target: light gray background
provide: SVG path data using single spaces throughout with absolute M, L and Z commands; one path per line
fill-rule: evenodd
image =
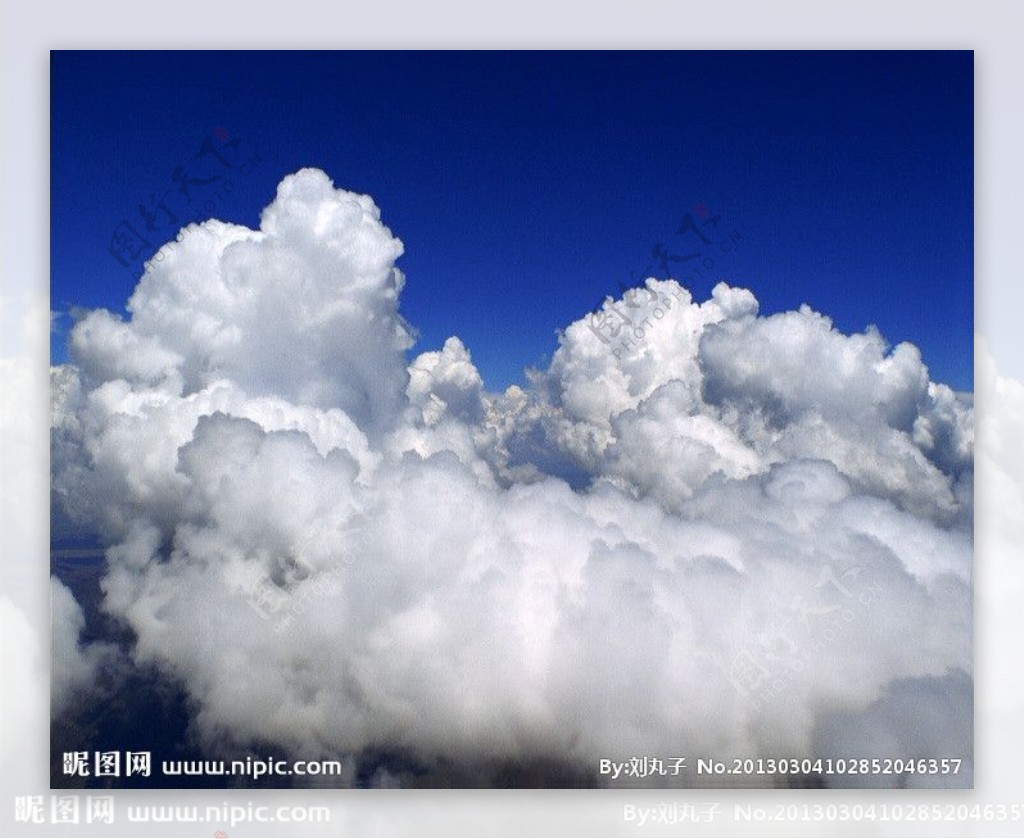
M 1013 2 L 726 2 L 547 3 L 525 2 L 348 3 L 295 0 L 269 5 L 199 2 L 136 2 L 3 3 L 0 21 L 2 215 L 0 219 L 0 443 L 0 835 L 212 836 L 220 829 L 229 836 L 400 835 L 663 835 L 758 836 L 905 835 L 909 836 L 1024 835 L 1024 795 L 1020 762 L 1024 753 L 1024 676 L 1018 655 L 1024 635 L 1024 382 L 1024 335 L 1018 324 L 1023 303 L 1018 252 L 1024 239 L 1021 95 L 1024 4 Z M 976 592 L 976 790 L 960 792 L 643 792 L 623 791 L 544 792 L 286 791 L 115 793 L 115 825 L 30 825 L 14 822 L 15 796 L 42 795 L 48 817 L 48 668 L 49 664 L 48 533 L 49 50 L 55 48 L 151 48 L 799 48 L 951 48 L 976 50 L 976 390 L 978 398 Z M 737 802 L 773 808 L 779 804 L 887 804 L 1020 805 L 1019 821 L 877 821 L 856 824 L 824 821 L 739 823 L 732 816 Z M 125 818 L 128 804 L 261 805 L 329 805 L 333 820 L 323 825 L 131 824 Z M 723 805 L 713 824 L 638 827 L 623 820 L 624 807 L 685 803 Z

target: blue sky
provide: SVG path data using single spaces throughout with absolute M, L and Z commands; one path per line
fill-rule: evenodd
M 667 277 L 652 252 L 662 246 L 670 271 L 702 301 L 721 279 L 752 289 L 767 313 L 809 304 L 849 333 L 875 323 L 892 343 L 908 340 L 920 346 L 933 378 L 966 390 L 973 389 L 973 54 L 969 52 L 692 52 L 563 53 L 297 52 L 57 52 L 52 54 L 52 308 L 62 314 L 52 340 L 53 360 L 64 361 L 72 307 L 122 310 L 148 256 L 177 230 L 160 199 L 180 225 L 212 216 L 255 227 L 282 176 L 308 165 L 324 169 L 338 186 L 372 195 L 406 250 L 398 263 L 408 278 L 401 311 L 421 334 L 413 353 L 439 348 L 449 334 L 464 339 L 491 390 L 522 380 L 526 366 L 544 366 L 557 345 L 555 333 L 648 270 Z M 118 260 L 110 251 L 112 236 L 126 221 L 153 246 Z M 679 230 L 688 213 L 709 241 Z M 232 193 L 219 190 L 228 172 L 221 160 L 231 164 Z M 734 232 L 743 237 L 724 253 L 722 243 Z M 715 263 L 696 277 L 693 269 L 707 258 Z M 148 233 L 138 205 L 153 215 Z M 190 201 L 176 188 L 186 177 Z

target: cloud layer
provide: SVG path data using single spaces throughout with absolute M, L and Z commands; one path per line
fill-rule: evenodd
M 595 777 L 600 758 L 840 756 L 850 743 L 872 741 L 900 749 L 894 757 L 932 757 L 938 743 L 966 750 L 967 770 L 953 785 L 970 784 L 973 413 L 972 398 L 932 381 L 915 346 L 889 347 L 876 330 L 847 336 L 810 308 L 761 317 L 753 293 L 722 284 L 701 304 L 674 281 L 651 280 L 565 328 L 549 368 L 502 394 L 490 393 L 459 338 L 409 360 L 413 331 L 399 313 L 401 247 L 370 198 L 336 189 L 324 173 L 309 168 L 283 180 L 257 231 L 213 221 L 193 226 L 162 263 L 151 263 L 129 302 L 130 320 L 96 310 L 79 321 L 70 338 L 74 363 L 53 369 L 54 518 L 108 545 L 104 608 L 132 630 L 136 663 L 151 663 L 184 685 L 196 708 L 194 727 L 210 750 L 268 743 L 304 758 L 396 751 L 433 778 L 474 766 L 480 774 L 550 764 Z M 76 644 L 82 621 L 57 587 L 66 686 L 71 691 L 103 658 Z

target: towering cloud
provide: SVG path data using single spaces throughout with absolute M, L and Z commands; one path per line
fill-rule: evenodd
M 99 310 L 80 320 L 72 335 L 73 364 L 53 369 L 54 516 L 107 545 L 104 608 L 133 633 L 132 659 L 179 681 L 195 704 L 194 726 L 211 752 L 268 743 L 302 757 L 346 755 L 353 766 L 381 751 L 404 756 L 389 772 L 486 781 L 504 771 L 543 783 L 541 765 L 593 778 L 600 759 L 650 756 L 795 757 L 840 752 L 865 731 L 903 756 L 933 757 L 936 744 L 954 744 L 968 761 L 954 785 L 970 784 L 973 411 L 971 398 L 932 382 L 916 347 L 888 347 L 877 331 L 845 336 L 809 308 L 762 317 L 753 293 L 721 284 L 699 305 L 676 282 L 653 280 L 565 328 L 549 369 L 534 374 L 531 386 L 491 394 L 459 338 L 407 361 L 413 333 L 399 313 L 401 246 L 369 198 L 335 189 L 323 172 L 304 170 L 283 180 L 257 231 L 213 221 L 191 226 L 163 260 L 151 263 L 129 303 L 129 321 Z M 64 638 L 65 683 L 75 682 L 91 652 Z M 64 590 L 55 588 L 65 635 L 82 624 Z M 642 316 L 628 343 L 610 339 L 621 312 Z M 930 713 L 915 726 L 901 724 L 918 701 Z

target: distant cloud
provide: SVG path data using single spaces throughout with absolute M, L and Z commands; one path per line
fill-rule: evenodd
M 108 544 L 105 608 L 133 629 L 136 662 L 153 662 L 184 685 L 198 708 L 195 725 L 209 744 L 271 743 L 307 757 L 399 748 L 429 767 L 439 760 L 480 767 L 548 761 L 593 773 L 599 759 L 640 755 L 807 756 L 815 744 L 842 745 L 857 732 L 899 729 L 900 756 L 941 743 L 970 744 L 971 714 L 938 710 L 914 728 L 901 725 L 907 707 L 969 693 L 972 669 L 973 399 L 932 381 L 915 346 L 888 347 L 876 330 L 847 336 L 810 308 L 762 317 L 753 293 L 721 284 L 699 305 L 674 281 L 647 280 L 650 298 L 669 301 L 633 352 L 613 352 L 585 317 L 565 328 L 549 369 L 535 373 L 531 387 L 489 394 L 467 348 L 457 337 L 407 362 L 414 332 L 398 312 L 404 279 L 393 263 L 403 250 L 370 198 L 335 189 L 325 174 L 309 168 L 283 180 L 257 231 L 213 221 L 196 226 L 160 265 L 151 265 L 129 302 L 130 320 L 92 311 L 71 332 L 72 364 L 54 368 L 53 482 L 59 515 Z M 88 653 L 69 642 L 81 621 L 58 586 L 63 682 L 76 683 Z
M 69 589 L 55 577 L 51 577 L 51 613 L 53 642 L 51 650 L 51 714 L 56 717 L 68 711 L 74 702 L 81 702 L 91 693 L 95 694 L 100 682 L 100 672 L 105 668 L 114 669 L 117 649 L 111 644 L 98 643 L 82 644 L 80 638 L 85 625 L 84 615 Z

